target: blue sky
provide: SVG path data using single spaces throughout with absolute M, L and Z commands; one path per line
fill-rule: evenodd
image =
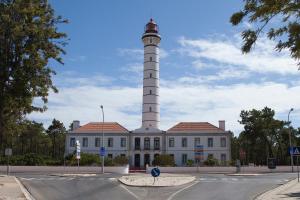
M 90 0 L 86 1 L 72 0 L 49 0 L 57 14 L 69 19 L 70 23 L 58 28 L 68 34 L 70 41 L 66 48 L 67 54 L 63 56 L 65 65 L 61 65 L 51 62 L 51 66 L 58 72 L 53 81 L 61 91 L 57 94 L 50 94 L 48 108 L 45 113 L 32 113 L 30 118 L 48 125 L 54 117 L 64 122 L 67 127 L 72 120 L 80 120 L 82 124 L 92 121 L 97 121 L 101 119 L 99 105 L 104 104 L 106 121 L 116 121 L 123 125 L 130 130 L 138 128 L 141 124 L 143 46 L 141 40 L 145 24 L 152 18 L 158 23 L 162 37 L 161 46 L 160 74 L 161 80 L 161 128 L 165 130 L 181 121 L 207 121 L 217 125 L 219 119 L 225 119 L 227 128 L 238 134 L 242 128 L 237 121 L 241 110 L 254 108 L 259 109 L 268 106 L 275 109 L 277 118 L 286 120 L 289 108 L 294 106 L 295 110 L 291 115 L 294 126 L 300 127 L 300 112 L 299 103 L 300 81 L 298 68 L 293 60 L 289 58 L 289 53 L 285 51 L 278 53 L 274 52 L 274 42 L 268 40 L 263 36 L 258 42 L 253 52 L 247 55 L 242 55 L 239 49 L 241 43 L 240 36 L 241 30 L 252 26 L 245 22 L 240 27 L 232 27 L 228 20 L 232 13 L 241 9 L 243 1 L 219 1 L 215 0 L 205 1 L 194 0 L 182 1 L 177 0 L 151 1 L 134 0 L 128 1 L 113 0 L 107 1 Z M 278 20 L 271 23 L 277 26 Z

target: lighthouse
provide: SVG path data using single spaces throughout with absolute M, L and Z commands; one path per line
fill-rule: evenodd
M 143 83 L 143 95 L 142 118 L 142 125 L 141 129 L 145 130 L 154 131 L 156 130 L 159 131 L 160 116 L 159 93 L 159 46 L 161 38 L 159 34 L 158 26 L 153 19 L 149 19 L 151 20 L 146 24 L 144 32 L 142 36 L 142 41 L 144 45 L 144 60 Z

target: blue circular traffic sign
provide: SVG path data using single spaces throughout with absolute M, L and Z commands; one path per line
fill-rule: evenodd
M 154 177 L 158 177 L 160 174 L 160 170 L 156 167 L 157 168 L 153 168 L 151 171 L 151 175 Z

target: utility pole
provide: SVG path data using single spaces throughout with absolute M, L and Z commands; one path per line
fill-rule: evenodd
M 103 129 L 104 123 L 104 114 L 103 105 L 100 106 L 100 107 L 102 111 L 102 126 L 101 127 L 102 131 L 101 129 L 102 133 L 102 142 L 101 146 L 102 150 L 103 150 L 103 148 L 105 153 L 104 140 L 104 133 Z M 104 174 L 104 154 L 100 156 L 102 156 L 102 174 Z
M 294 164 L 293 159 L 293 153 L 291 152 L 293 149 L 291 135 L 291 130 L 289 117 L 291 112 L 295 109 L 291 108 L 288 114 L 288 121 L 289 125 L 288 123 L 289 138 L 290 152 L 291 162 L 292 172 L 294 172 L 293 167 Z

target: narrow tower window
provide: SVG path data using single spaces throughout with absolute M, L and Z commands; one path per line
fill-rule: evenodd
M 150 61 L 152 61 L 152 57 L 150 57 Z
M 150 43 L 152 43 L 152 38 L 150 38 Z
M 152 107 L 149 107 L 149 112 L 152 112 Z
M 151 74 L 150 72 L 149 77 L 152 78 L 152 73 Z
M 150 90 L 149 92 L 150 96 L 152 94 L 152 90 Z

